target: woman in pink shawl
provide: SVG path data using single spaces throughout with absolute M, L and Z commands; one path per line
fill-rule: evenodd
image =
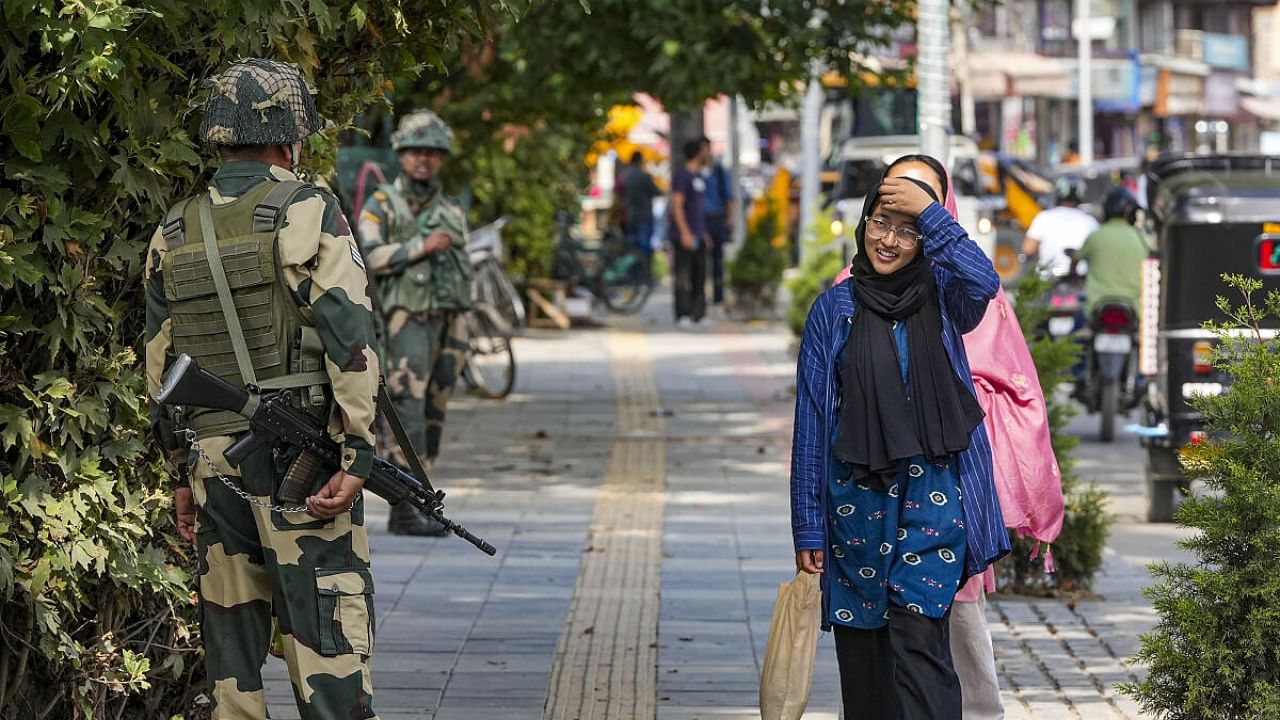
M 1055 540 L 1062 526 L 1064 506 L 1058 467 L 1051 445 L 1047 413 L 1042 388 L 1018 320 L 1001 289 L 978 327 L 963 337 L 976 393 L 986 416 L 984 421 L 991 440 L 996 487 L 1006 525 L 1020 536 L 1038 540 L 1034 553 Z M 963 690 L 963 715 L 966 720 L 1001 720 L 1004 716 L 990 635 L 985 616 L 985 593 L 995 589 L 993 567 L 982 575 L 972 577 L 956 596 L 950 619 L 952 656 Z M 954 217 L 958 215 L 950 182 L 944 206 Z M 1053 572 L 1052 551 L 1045 550 L 1044 564 L 1046 572 Z M 848 267 L 837 276 L 835 283 L 845 280 L 850 271 Z

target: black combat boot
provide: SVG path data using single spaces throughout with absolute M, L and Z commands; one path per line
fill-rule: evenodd
M 438 537 L 448 534 L 448 530 L 438 521 L 421 513 L 417 509 L 406 503 L 401 503 L 391 508 L 388 526 L 388 532 L 395 535 L 425 536 Z

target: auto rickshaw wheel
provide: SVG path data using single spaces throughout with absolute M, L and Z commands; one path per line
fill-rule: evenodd
M 1007 281 L 1015 278 L 1020 268 L 1018 249 L 1009 245 L 997 245 L 993 264 L 1002 281 Z
M 1149 522 L 1158 523 L 1172 522 L 1183 497 L 1186 483 L 1179 467 L 1175 449 L 1161 447 L 1147 447 L 1146 478 L 1148 501 L 1147 518 Z

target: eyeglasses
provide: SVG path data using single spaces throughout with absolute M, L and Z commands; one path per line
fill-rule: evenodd
M 869 238 L 876 240 L 883 240 L 890 232 L 894 233 L 898 241 L 898 245 L 905 249 L 912 249 L 920 242 L 922 235 L 917 229 L 892 225 L 879 218 L 866 217 L 866 233 Z

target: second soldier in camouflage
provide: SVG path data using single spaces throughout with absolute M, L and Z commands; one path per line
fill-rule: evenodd
M 464 214 L 458 203 L 444 193 L 437 173 L 453 149 L 452 135 L 447 125 L 432 112 L 420 111 L 405 116 L 391 139 L 403 170 L 393 184 L 381 186 L 364 204 L 356 230 L 374 282 L 385 329 L 385 375 L 388 391 L 409 438 L 429 468 L 439 453 L 448 399 L 462 369 L 466 345 L 463 313 L 471 307 L 472 270 L 466 250 L 467 231 Z M 392 509 L 388 530 L 394 534 L 439 535 L 444 529 L 404 503 Z M 390 451 L 390 458 L 405 466 L 398 446 Z

